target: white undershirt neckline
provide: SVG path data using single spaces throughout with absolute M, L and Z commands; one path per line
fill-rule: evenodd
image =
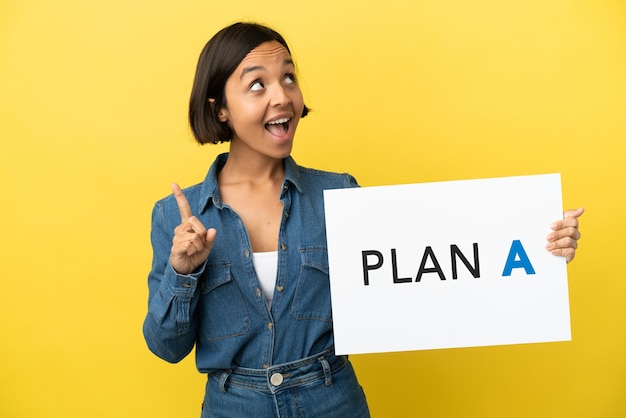
M 278 255 L 278 251 L 272 251 L 270 252 L 254 252 L 252 259 L 255 270 L 268 308 L 271 308 L 273 298 L 276 284 L 277 269 Z

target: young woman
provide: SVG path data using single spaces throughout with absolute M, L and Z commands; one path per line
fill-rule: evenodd
M 295 66 L 285 39 L 271 28 L 251 23 L 238 23 L 222 29 L 206 45 L 199 59 L 190 102 L 190 125 L 199 144 L 230 141 L 230 152 L 217 157 L 203 182 L 183 191 L 174 183 L 172 195 L 156 203 L 153 213 L 151 236 L 154 254 L 149 280 L 149 306 L 143 329 L 148 346 L 156 355 L 170 362 L 179 362 L 196 346 L 197 369 L 208 374 L 202 417 L 369 417 L 366 399 L 347 357 L 334 355 L 323 204 L 323 189 L 358 187 L 351 175 L 318 171 L 298 166 L 290 156 L 297 124 L 308 112 L 297 82 Z M 557 255 L 573 258 L 579 236 L 577 218 L 583 210 L 566 212 L 564 219 L 555 223 L 546 248 Z

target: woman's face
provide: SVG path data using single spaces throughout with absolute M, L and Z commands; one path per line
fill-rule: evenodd
M 273 158 L 284 158 L 290 154 L 294 135 L 304 107 L 302 94 L 295 77 L 295 68 L 290 55 L 280 43 L 272 41 L 263 43 L 248 53 L 228 79 L 225 86 L 226 105 L 218 112 L 221 121 L 229 124 L 233 132 L 231 143 L 231 152 L 235 149 L 242 149 Z

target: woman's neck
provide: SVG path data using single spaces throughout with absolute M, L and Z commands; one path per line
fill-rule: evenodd
M 258 183 L 264 183 L 268 181 L 275 182 L 282 182 L 284 178 L 285 170 L 283 158 L 275 158 L 254 152 L 242 152 L 235 150 L 231 147 L 231 151 L 225 164 L 218 175 L 220 182 L 229 184 L 241 182 Z

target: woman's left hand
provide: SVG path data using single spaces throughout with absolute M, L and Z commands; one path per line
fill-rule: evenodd
M 584 212 L 583 207 L 575 210 L 568 210 L 563 213 L 563 220 L 557 221 L 550 225 L 552 232 L 547 237 L 548 243 L 545 248 L 554 255 L 565 257 L 568 264 L 575 256 L 576 250 L 578 245 L 577 242 L 580 239 L 581 235 L 578 229 L 579 224 L 578 219 Z

